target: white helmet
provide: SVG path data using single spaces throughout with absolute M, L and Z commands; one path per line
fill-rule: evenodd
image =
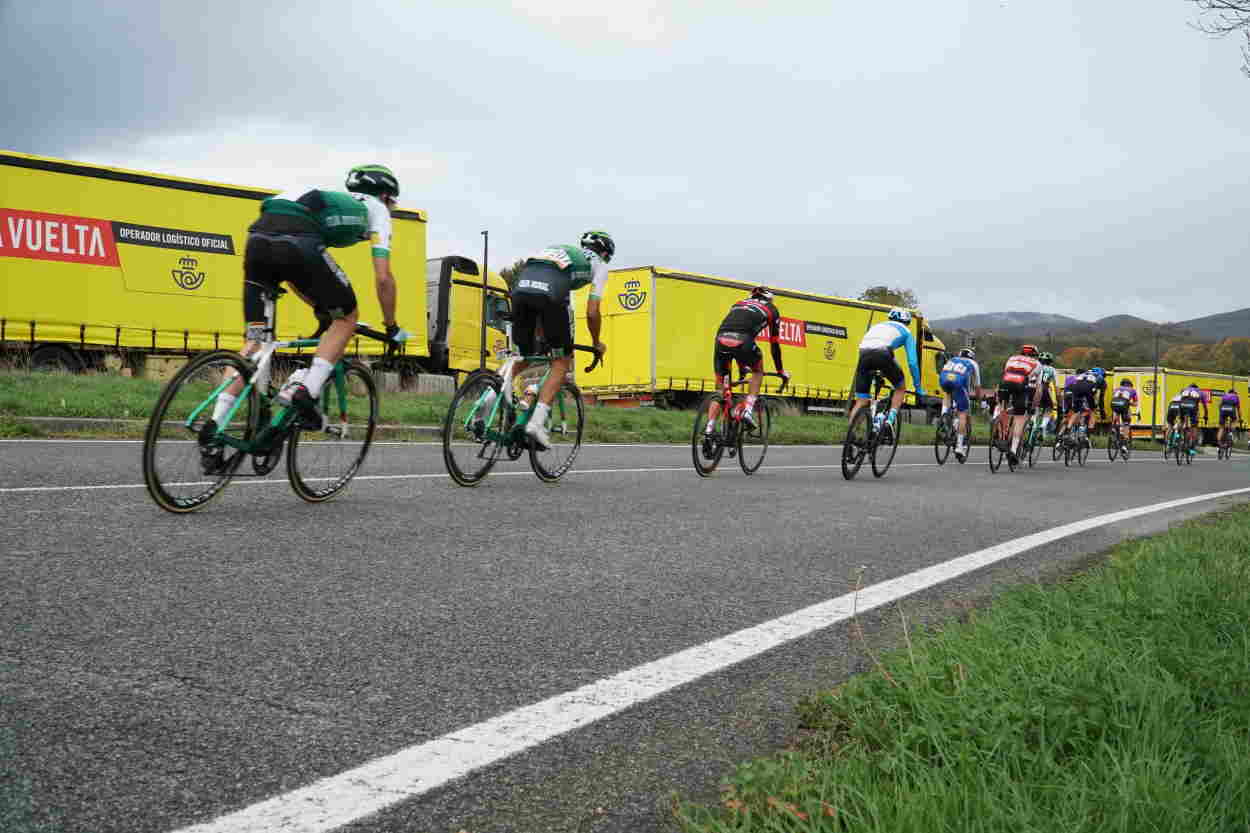
M 912 321 L 912 316 L 909 310 L 899 307 L 895 307 L 890 310 L 888 316 L 889 320 L 899 322 L 904 324 L 908 324 Z

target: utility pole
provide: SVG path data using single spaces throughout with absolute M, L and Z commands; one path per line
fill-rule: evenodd
M 488 291 L 488 265 L 489 231 L 484 229 L 481 233 L 484 241 L 481 275 L 482 286 L 481 293 L 480 363 L 478 368 L 485 368 L 486 362 L 487 299 Z
M 1157 324 L 1154 331 L 1154 349 L 1153 378 L 1152 387 L 1153 391 L 1152 400 L 1152 440 L 1156 438 L 1157 416 L 1159 397 L 1158 381 L 1159 359 L 1159 330 Z

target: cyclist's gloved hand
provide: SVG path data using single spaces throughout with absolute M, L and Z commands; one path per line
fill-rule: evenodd
M 788 386 L 791 380 L 791 374 L 787 371 L 781 369 L 778 373 L 782 379 L 782 387 L 783 389 Z
M 386 325 L 386 333 L 389 339 L 395 343 L 402 343 L 407 341 L 412 336 L 409 332 L 403 329 L 396 323 Z

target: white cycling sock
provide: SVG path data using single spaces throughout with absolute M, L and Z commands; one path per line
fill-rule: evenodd
M 317 356 L 304 378 L 303 383 L 314 400 L 320 395 L 322 388 L 332 372 L 335 365 Z
M 962 433 L 957 433 L 957 447 L 962 447 L 964 443 L 965 438 Z
M 238 397 L 222 391 L 217 397 L 212 416 L 212 418 L 220 427 L 224 422 L 225 418 L 230 409 L 236 401 Z
M 709 434 L 713 433 L 715 424 L 715 420 L 710 418 L 707 422 L 705 429 L 705 433 Z

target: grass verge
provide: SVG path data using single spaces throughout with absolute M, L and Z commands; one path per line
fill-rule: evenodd
M 1100 567 L 1058 587 L 1022 587 L 1007 593 L 970 621 L 906 639 L 905 647 L 881 659 L 877 672 L 857 676 L 836 689 L 811 695 L 797 706 L 801 733 L 784 753 L 739 765 L 717 806 L 675 802 L 676 819 L 686 833 L 722 831 L 1024 831 L 1246 831 L 1250 826 L 1250 508 L 1242 507 L 1185 524 L 1163 535 L 1119 545 Z

